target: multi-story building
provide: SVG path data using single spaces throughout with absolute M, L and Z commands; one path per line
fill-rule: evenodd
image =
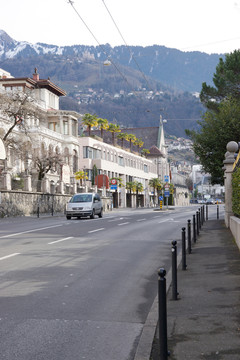
M 79 166 L 78 120 L 81 114 L 71 111 L 65 111 L 59 110 L 59 97 L 66 95 L 65 91 L 57 86 L 48 79 L 40 79 L 36 68 L 33 77 L 17 78 L 12 77 L 9 73 L 2 71 L 2 75 L 0 78 L 0 91 L 4 94 L 9 94 L 11 100 L 11 94 L 22 94 L 23 98 L 27 95 L 35 108 L 34 115 L 27 116 L 24 120 L 24 130 L 16 124 L 9 137 L 16 140 L 22 144 L 21 149 L 17 152 L 15 147 L 10 142 L 6 149 L 7 155 L 4 167 L 5 171 L 9 173 L 12 177 L 30 173 L 35 181 L 37 176 L 36 168 L 34 160 L 37 157 L 43 161 L 47 157 L 58 155 L 62 158 L 62 166 L 57 166 L 46 174 L 46 179 L 58 182 L 62 179 L 63 169 L 65 176 L 65 180 L 70 184 L 70 176 L 76 172 Z M 3 139 L 7 131 L 12 125 L 13 121 L 1 111 L 0 135 Z M 7 181 L 3 184 L 7 189 L 11 188 L 11 182 Z M 35 182 L 34 180 L 29 189 L 34 186 Z M 45 191 L 49 190 L 47 184 Z
M 143 157 L 138 154 L 104 142 L 100 139 L 86 136 L 78 136 L 78 123 L 81 116 L 78 112 L 59 110 L 59 98 L 66 95 L 65 91 L 47 79 L 40 79 L 36 68 L 33 77 L 15 78 L 3 69 L 0 73 L 0 92 L 5 95 L 22 94 L 30 99 L 36 111 L 23 119 L 20 117 L 10 135 L 14 142 L 23 145 L 17 150 L 10 142 L 6 142 L 6 159 L 2 164 L 1 189 L 12 190 L 13 179 L 24 179 L 24 190 L 28 191 L 55 192 L 64 194 L 79 191 L 99 185 L 94 183 L 93 174 L 93 168 L 97 169 L 97 174 L 105 175 L 109 178 L 121 178 L 122 186 L 109 191 L 108 195 L 112 195 L 114 204 L 121 207 L 136 206 L 136 200 L 141 207 L 149 205 L 152 193 L 149 187 L 149 179 L 158 177 L 162 178 L 168 171 L 167 154 L 164 139 L 163 127 L 161 121 L 158 136 L 159 152 L 150 151 L 149 158 Z M 38 181 L 39 169 L 36 165 L 36 158 L 43 162 L 47 159 L 59 155 L 58 164 L 45 173 L 40 186 Z M 11 124 L 11 119 L 0 109 L 0 137 L 3 139 Z M 139 191 L 138 200 L 126 190 L 126 183 L 135 181 L 142 184 L 143 191 Z M 84 170 L 88 176 L 84 184 L 76 183 L 74 173 L 80 170 Z M 97 189 L 105 194 L 106 188 Z M 24 129 L 19 126 L 24 121 Z
M 143 206 L 149 205 L 151 195 L 149 192 L 150 190 L 148 185 L 150 178 L 157 178 L 157 166 L 150 160 L 115 146 L 105 143 L 101 141 L 87 136 L 79 138 L 79 141 L 81 161 L 82 168 L 88 173 L 88 181 L 92 181 L 93 172 L 92 171 L 94 165 L 97 169 L 98 174 L 106 175 L 109 178 L 120 178 L 123 185 L 112 191 L 113 201 L 123 207 L 126 207 L 130 202 L 129 195 L 125 187 L 126 183 L 135 181 L 140 182 L 143 186 L 143 190 L 139 195 L 138 203 Z M 136 199 L 134 196 L 133 199 L 132 206 L 135 206 Z

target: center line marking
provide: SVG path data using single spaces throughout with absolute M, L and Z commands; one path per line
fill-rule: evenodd
M 89 231 L 88 232 L 88 233 L 92 233 L 100 231 L 106 229 L 104 228 L 100 228 L 95 230 Z
M 0 261 L 6 259 L 19 255 L 21 254 L 19 253 L 15 253 L 8 255 L 0 258 Z
M 64 238 L 59 240 L 53 241 L 47 244 L 50 244 L 48 245 L 52 244 L 64 241 L 74 238 L 72 237 L 66 237 L 68 238 Z
M 23 232 L 10 234 L 8 235 L 0 236 L 0 238 L 6 238 L 15 236 L 20 235 L 27 233 L 30 233 L 31 232 L 44 230 L 57 227 L 62 226 L 62 224 L 58 225 L 51 226 L 40 228 L 29 230 Z
M 118 226 L 120 226 L 124 225 L 129 224 L 129 222 L 125 222 L 125 223 L 118 224 Z
M 138 219 L 137 221 L 139 222 L 147 220 L 145 219 L 144 217 L 143 219 Z

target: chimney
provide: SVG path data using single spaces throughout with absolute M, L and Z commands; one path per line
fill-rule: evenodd
M 37 72 L 37 68 L 35 68 L 35 71 L 33 75 L 33 80 L 38 81 L 39 81 L 39 74 Z

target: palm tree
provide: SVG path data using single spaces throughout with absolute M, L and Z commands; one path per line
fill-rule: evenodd
M 109 126 L 108 131 L 111 132 L 112 132 L 112 144 L 115 145 L 115 133 L 122 131 L 120 130 L 120 126 L 112 123 L 109 123 Z
M 118 134 L 117 137 L 117 138 L 121 140 L 121 146 L 123 149 L 123 141 L 126 140 L 127 140 L 128 136 L 128 135 L 129 134 L 125 133 L 122 132 Z
M 101 138 L 103 138 L 103 130 L 107 130 L 109 128 L 109 124 L 107 119 L 98 118 L 97 120 L 98 124 L 98 128 L 100 129 L 101 133 Z
M 138 149 L 138 154 L 140 151 L 140 146 L 141 148 L 144 144 L 145 143 L 141 140 L 143 139 L 139 139 L 137 138 L 134 143 L 137 147 Z
M 136 207 L 138 207 L 138 193 L 143 191 L 143 184 L 140 182 L 135 181 L 134 184 L 134 191 L 136 191 Z
M 132 207 L 132 190 L 134 193 L 135 189 L 135 185 L 134 182 L 127 182 L 125 187 L 127 191 L 128 190 L 129 190 L 130 196 L 130 207 Z
M 89 135 L 90 137 L 91 129 L 91 128 L 98 125 L 98 121 L 96 115 L 92 115 L 88 113 L 87 113 L 83 116 L 82 121 L 82 123 L 86 126 L 87 126 Z
M 154 206 L 155 204 L 155 197 L 156 189 L 158 194 L 159 194 L 162 189 L 162 185 L 160 179 L 158 178 L 153 178 L 149 180 L 149 186 L 153 188 L 154 190 Z
M 128 138 L 127 139 L 130 143 L 130 152 L 131 150 L 131 146 L 133 142 L 134 144 L 136 140 L 136 136 L 133 134 L 128 134 Z
M 78 180 L 80 180 L 80 184 L 82 187 L 82 180 L 86 180 L 88 179 L 87 172 L 83 171 L 85 170 L 81 170 L 77 172 L 73 175 L 75 175 L 75 179 Z
M 151 152 L 147 149 L 142 149 L 141 154 L 146 157 L 146 155 L 150 153 Z

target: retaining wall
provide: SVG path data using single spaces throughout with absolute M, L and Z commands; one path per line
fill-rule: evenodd
M 240 219 L 234 216 L 231 216 L 230 219 L 230 229 L 235 239 L 237 245 L 240 251 Z
M 55 195 L 35 192 L 13 191 L 4 191 L 4 190 L 0 192 L 0 217 L 28 216 L 33 215 L 38 213 L 38 207 L 40 214 L 52 213 L 52 208 L 54 213 L 64 213 L 66 204 L 70 199 L 72 195 L 54 194 Z M 104 211 L 111 210 L 111 199 L 106 197 L 102 198 Z

